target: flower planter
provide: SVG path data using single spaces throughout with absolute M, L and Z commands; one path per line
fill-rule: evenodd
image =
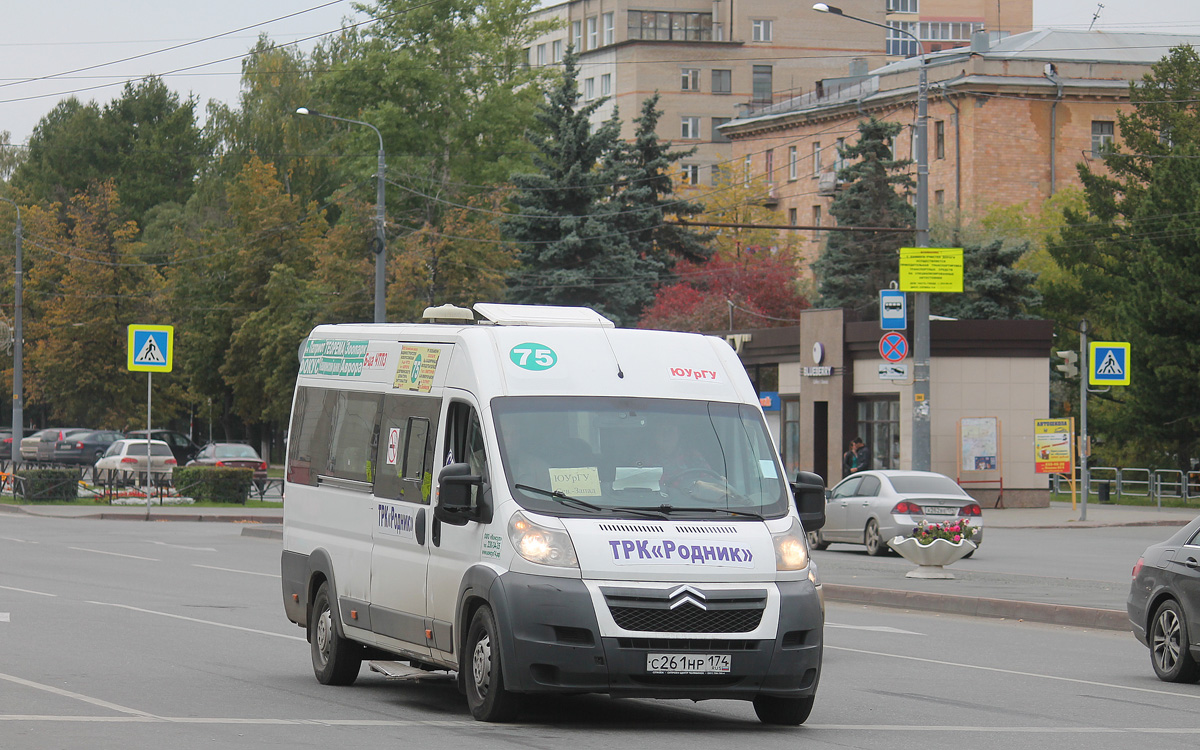
M 952 579 L 956 577 L 942 567 L 955 562 L 976 549 L 977 545 L 967 540 L 955 542 L 945 539 L 934 539 L 930 544 L 920 544 L 916 538 L 897 536 L 888 542 L 889 546 L 906 559 L 918 565 L 917 569 L 907 572 L 905 577 L 931 579 Z

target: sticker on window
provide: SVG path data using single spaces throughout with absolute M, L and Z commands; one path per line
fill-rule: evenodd
M 602 492 L 597 467 L 577 467 L 573 468 L 549 468 L 551 489 L 574 497 L 587 496 L 600 496 Z
M 778 478 L 775 462 L 770 459 L 760 459 L 759 461 L 761 474 L 763 478 L 770 479 L 774 479 Z

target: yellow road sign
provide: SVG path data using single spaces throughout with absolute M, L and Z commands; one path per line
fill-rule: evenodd
M 963 289 L 963 248 L 900 248 L 899 287 L 902 292 L 954 292 L 961 293 Z
M 171 372 L 173 368 L 173 326 L 132 324 L 128 326 L 127 369 L 131 371 L 150 372 Z

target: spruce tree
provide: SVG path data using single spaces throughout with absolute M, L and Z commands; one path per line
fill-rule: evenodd
M 537 173 L 513 175 L 515 211 L 504 221 L 507 238 L 519 244 L 520 269 L 510 280 L 509 296 L 514 302 L 591 307 L 624 325 L 632 325 L 653 298 L 657 263 L 638 254 L 621 224 L 621 202 L 614 199 L 614 186 L 620 181 L 617 154 L 619 126 L 616 116 L 593 130 L 589 118 L 605 100 L 601 99 L 579 106 L 577 54 L 570 48 L 564 58 L 564 74 L 539 106 L 536 118 L 538 128 L 527 135 L 535 150 L 533 160 Z
M 893 158 L 892 141 L 902 128 L 901 124 L 871 119 L 858 125 L 860 137 L 857 142 L 842 149 L 839 155 L 849 163 L 837 175 L 845 184 L 833 201 L 830 211 L 840 226 L 860 226 L 906 228 L 914 226 L 915 212 L 906 197 L 913 187 L 912 178 L 904 171 L 912 162 Z M 822 306 L 847 308 L 855 311 L 863 319 L 870 319 L 878 313 L 878 293 L 898 276 L 898 249 L 914 240 L 911 234 L 893 232 L 854 231 L 832 233 L 814 265 Z
M 1002 239 L 964 244 L 964 292 L 931 295 L 931 313 L 967 320 L 1000 319 L 1027 319 L 1037 317 L 1029 311 L 1041 304 L 1042 296 L 1035 287 L 1038 276 L 1036 272 L 1016 267 L 1016 262 L 1029 251 L 1030 245 L 1027 241 L 1008 244 Z

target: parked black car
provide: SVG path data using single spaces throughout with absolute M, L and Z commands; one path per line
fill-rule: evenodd
M 44 431 L 40 435 L 34 460 L 45 463 L 54 462 L 56 448 L 59 442 L 63 441 L 70 437 L 88 432 L 88 428 L 58 428 Z
M 253 447 L 244 443 L 220 442 L 205 445 L 193 460 L 186 465 L 191 466 L 207 466 L 251 469 L 257 486 L 261 487 L 267 477 L 268 465 Z
M 163 429 L 152 429 L 150 437 L 167 443 L 179 466 L 182 466 L 196 456 L 200 448 L 185 435 L 174 431 Z M 146 439 L 146 429 L 129 431 L 125 433 L 126 438 L 137 439 Z
M 1133 568 L 1133 577 L 1127 607 L 1134 635 L 1150 649 L 1152 667 L 1159 679 L 1169 682 L 1195 682 L 1200 680 L 1200 516 L 1165 541 L 1148 547 Z
M 53 459 L 55 463 L 72 464 L 91 466 L 100 458 L 113 442 L 125 436 L 121 432 L 108 430 L 99 430 L 71 434 L 56 444 Z

